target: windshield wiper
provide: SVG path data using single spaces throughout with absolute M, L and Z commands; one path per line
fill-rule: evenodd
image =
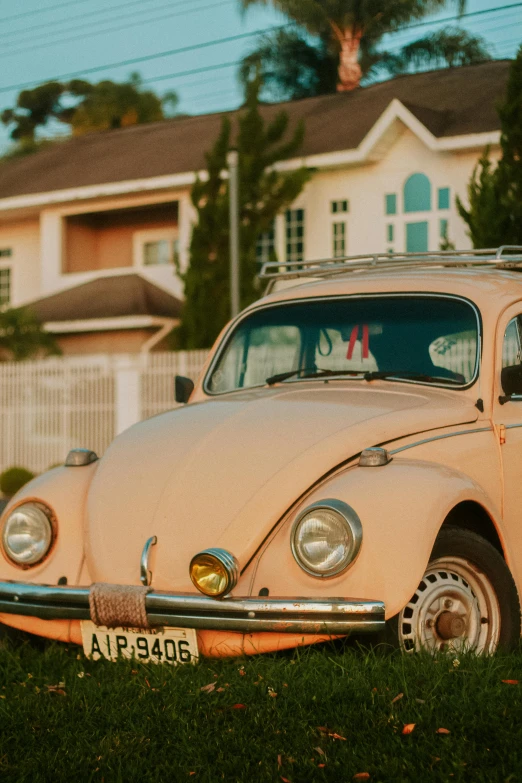
M 316 370 L 316 368 L 306 369 L 299 369 L 273 375 L 267 378 L 265 381 L 267 385 L 272 385 L 283 381 L 294 376 L 298 376 L 302 373 L 307 373 L 302 375 L 302 379 L 309 379 L 333 376 L 344 376 L 349 375 L 364 378 L 363 373 L 359 371 L 339 370 Z
M 371 371 L 364 373 L 364 380 L 368 381 L 377 380 L 392 380 L 398 378 L 403 378 L 414 381 L 429 383 L 438 382 L 442 382 L 451 384 L 462 385 L 460 381 L 454 378 L 428 375 L 428 374 L 417 373 L 410 371 L 400 371 L 402 370 L 390 371 Z

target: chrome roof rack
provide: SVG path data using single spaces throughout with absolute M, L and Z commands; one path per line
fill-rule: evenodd
M 484 267 L 504 269 L 522 269 L 522 246 L 504 245 L 498 248 L 485 249 L 440 251 L 417 253 L 388 253 L 361 255 L 297 262 L 283 262 L 273 261 L 263 263 L 259 279 L 272 281 L 295 279 L 304 277 L 321 278 L 344 274 L 348 272 L 362 272 L 376 270 L 397 271 L 409 268 L 422 267 L 426 268 L 447 267 L 461 268 L 468 267 Z

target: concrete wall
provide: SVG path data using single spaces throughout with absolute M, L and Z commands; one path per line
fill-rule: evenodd
M 466 227 L 457 212 L 454 198 L 457 194 L 466 202 L 466 188 L 478 156 L 477 151 L 468 151 L 445 153 L 431 151 L 408 129 L 404 129 L 382 160 L 357 167 L 317 172 L 294 205 L 305 209 L 305 257 L 310 260 L 332 256 L 332 222 L 346 221 L 347 255 L 376 252 L 386 252 L 390 246 L 397 252 L 405 251 L 405 224 L 409 221 L 428 221 L 429 250 L 438 250 L 440 241 L 440 219 L 448 220 L 448 236 L 458 249 L 470 247 L 470 241 L 466 233 Z M 428 212 L 403 213 L 403 185 L 410 175 L 417 172 L 426 174 L 430 179 L 432 191 L 432 209 Z M 437 209 L 437 189 L 450 187 L 450 209 Z M 385 215 L 385 194 L 397 193 L 397 216 Z M 349 214 L 331 214 L 330 201 L 349 199 Z M 280 220 L 277 225 L 279 254 L 284 250 L 284 221 Z M 386 232 L 388 225 L 394 225 L 394 241 L 388 242 Z
M 65 239 L 64 262 L 63 274 L 115 269 L 133 266 L 135 262 L 134 255 L 134 236 L 139 232 L 157 230 L 160 235 L 163 230 L 170 232 L 178 226 L 173 222 L 169 223 L 162 221 L 140 222 L 130 222 L 126 225 L 119 225 L 103 227 L 98 227 L 86 224 L 74 216 L 67 219 L 64 227 Z
M 112 275 L 137 271 L 152 282 L 164 288 L 179 299 L 183 297 L 183 285 L 172 266 L 145 266 L 140 263 L 134 250 L 134 236 L 143 229 L 154 230 L 154 225 L 137 223 L 132 227 L 118 226 L 102 232 L 103 236 L 99 248 L 90 231 L 78 232 L 75 226 L 71 236 L 67 229 L 67 220 L 72 226 L 75 217 L 97 212 L 149 206 L 174 201 L 178 201 L 178 227 L 171 223 L 170 227 L 175 229 L 179 237 L 182 269 L 187 266 L 187 255 L 193 211 L 189 203 L 189 190 L 171 190 L 155 195 L 144 193 L 130 197 L 108 198 L 79 202 L 58 207 L 50 207 L 42 210 L 40 216 L 41 284 L 38 295 L 43 296 L 87 282 L 102 275 Z M 72 247 L 77 260 L 72 264 L 66 259 L 73 258 Z M 92 254 L 98 259 L 93 269 Z M 85 247 L 80 247 L 85 239 Z
M 142 346 L 158 329 L 150 329 L 116 330 L 93 332 L 82 334 L 69 334 L 56 337 L 56 341 L 65 356 L 85 354 L 102 354 L 139 353 Z
M 37 219 L 30 219 L 22 221 L 14 222 L 7 221 L 0 223 L 0 249 L 10 248 L 13 254 L 9 257 L 0 257 L 0 267 L 9 267 L 11 271 L 11 304 L 17 306 L 25 302 L 38 297 L 41 290 L 41 268 L 39 223 Z

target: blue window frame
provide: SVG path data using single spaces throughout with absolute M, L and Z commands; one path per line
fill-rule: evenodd
M 419 221 L 421 222 L 407 223 L 406 226 L 406 252 L 428 252 L 428 221 Z
M 408 213 L 431 210 L 431 186 L 430 181 L 427 176 L 421 173 L 414 173 L 406 181 L 404 185 L 404 212 Z
M 450 189 L 447 187 L 443 188 L 438 188 L 438 209 L 449 209 L 450 205 Z
M 397 198 L 396 194 L 385 194 L 385 213 L 388 215 L 395 215 L 397 212 Z
M 392 224 L 388 224 L 387 227 L 387 241 L 391 243 L 394 239 L 394 225 Z

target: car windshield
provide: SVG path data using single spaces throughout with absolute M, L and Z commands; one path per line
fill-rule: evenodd
M 218 394 L 262 385 L 303 380 L 309 377 L 346 377 L 356 380 L 391 379 L 456 386 L 464 386 L 474 379 L 477 367 L 478 321 L 475 309 L 467 302 L 457 298 L 414 295 L 406 296 L 349 297 L 288 302 L 262 308 L 245 317 L 235 328 L 210 371 L 206 384 L 207 392 Z

